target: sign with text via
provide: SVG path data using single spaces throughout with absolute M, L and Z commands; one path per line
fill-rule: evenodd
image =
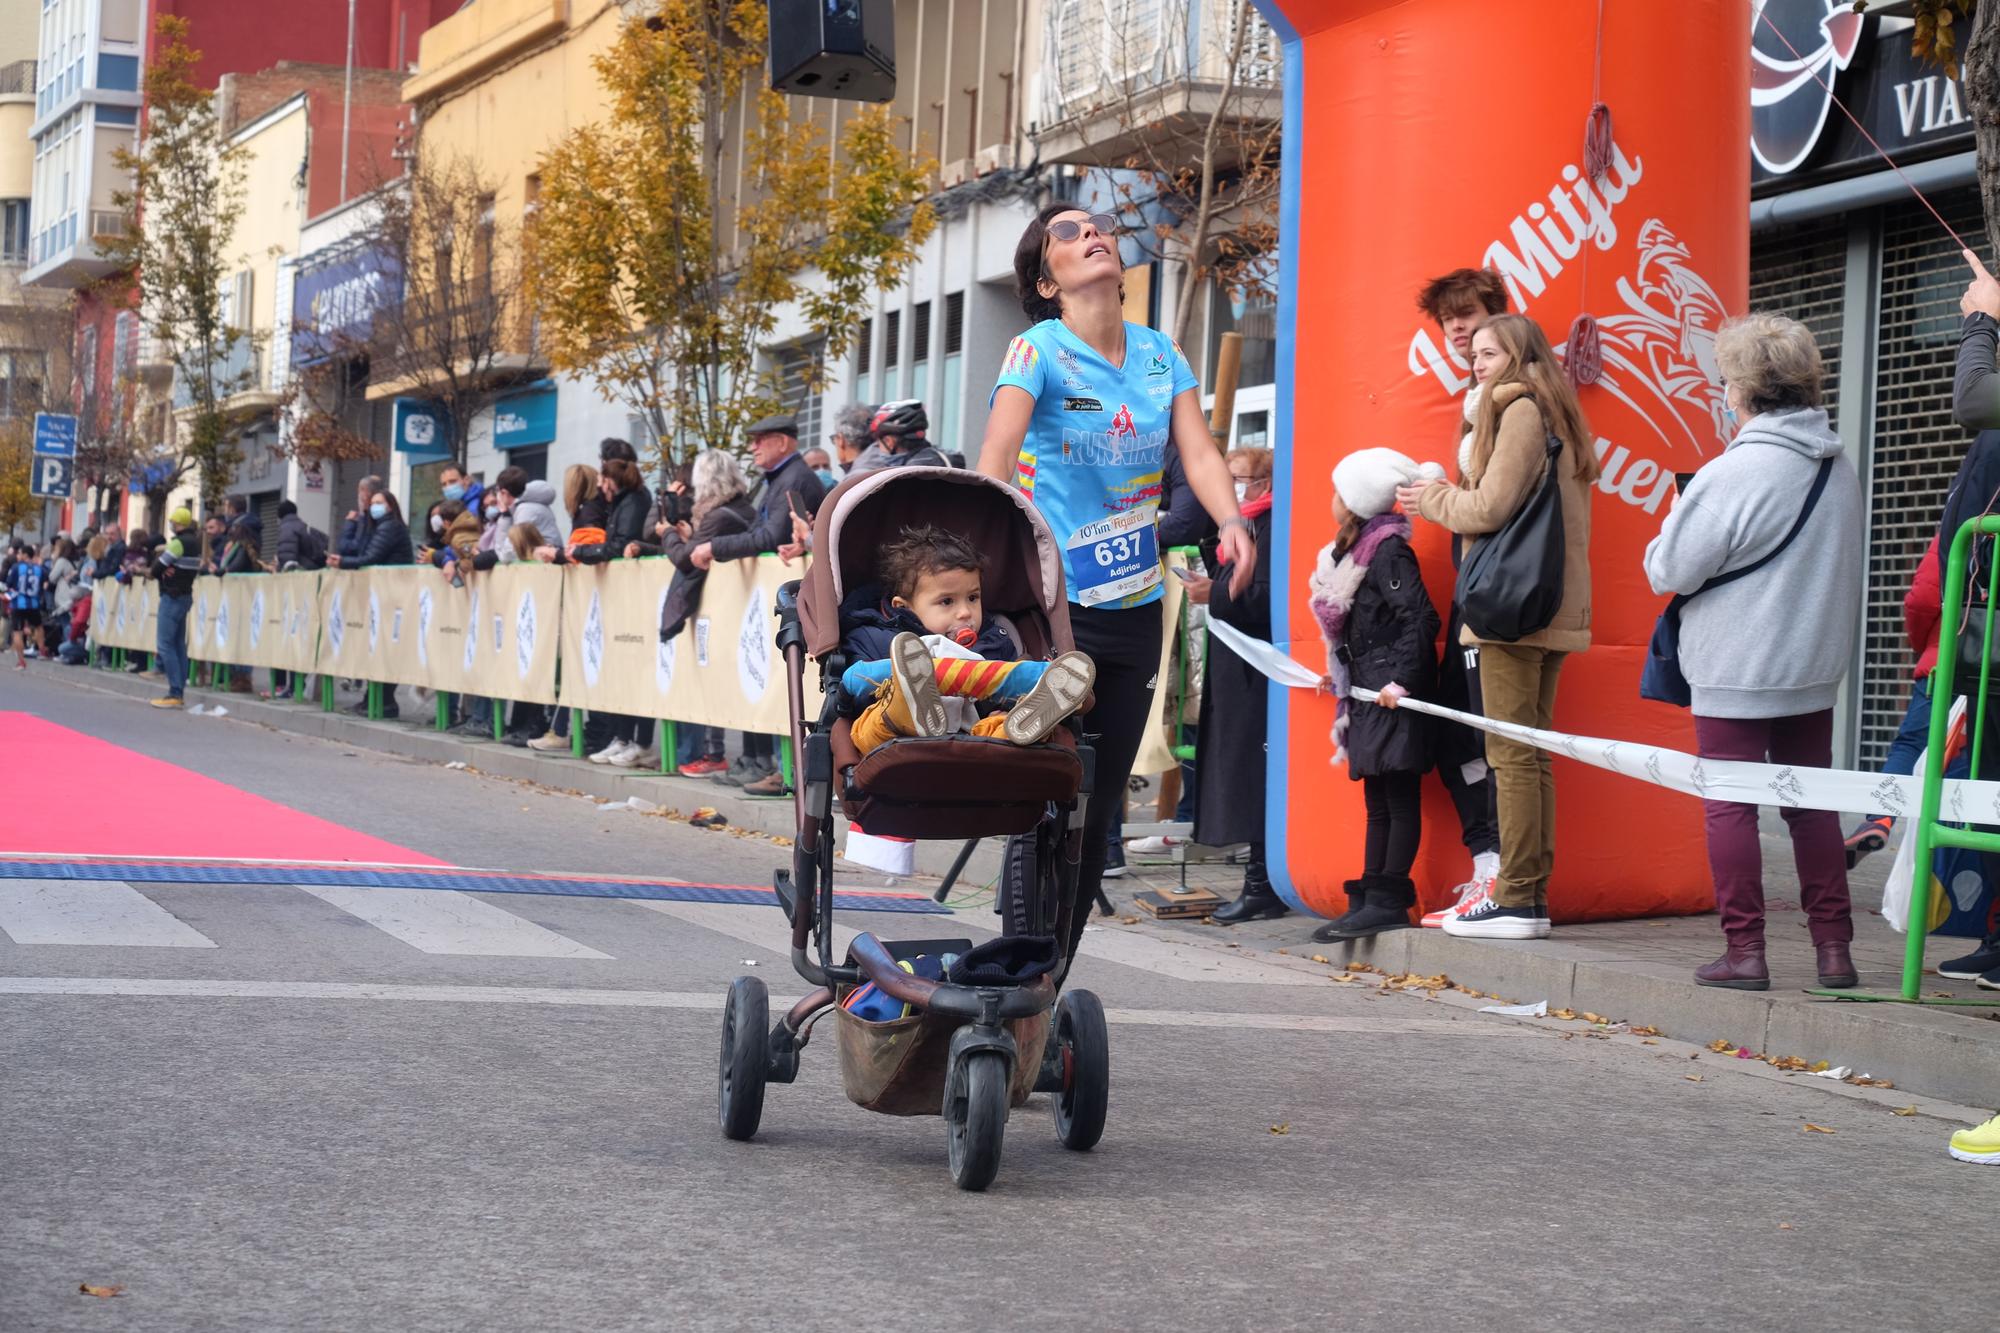
M 74 458 L 77 435 L 77 418 L 72 415 L 37 412 L 34 419 L 33 453 L 69 458 Z

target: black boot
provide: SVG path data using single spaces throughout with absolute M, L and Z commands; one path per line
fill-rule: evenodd
M 1389 930 L 1406 928 L 1410 925 L 1408 913 L 1416 901 L 1413 882 L 1406 876 L 1373 875 L 1364 877 L 1362 884 L 1365 903 L 1360 909 L 1332 923 L 1315 934 L 1315 940 L 1326 942 L 1367 938 Z
M 1226 925 L 1264 919 L 1278 919 L 1288 914 L 1289 908 L 1276 893 L 1267 876 L 1261 875 L 1247 875 L 1238 898 L 1214 912 L 1211 919 L 1217 923 Z
M 1323 924 L 1314 931 L 1312 938 L 1315 942 L 1325 943 L 1350 938 L 1344 932 L 1348 923 L 1365 909 L 1368 893 L 1374 882 L 1372 877 L 1364 875 L 1362 879 L 1344 882 L 1343 889 L 1347 899 L 1347 910 L 1340 916 Z

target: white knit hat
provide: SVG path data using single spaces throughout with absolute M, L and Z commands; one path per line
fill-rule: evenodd
M 1348 510 L 1365 521 L 1387 512 L 1396 505 L 1396 487 L 1415 483 L 1420 479 L 1444 479 L 1443 467 L 1433 463 L 1418 464 L 1405 455 L 1392 449 L 1378 447 L 1360 450 L 1345 457 L 1334 468 L 1332 476 L 1333 485 Z

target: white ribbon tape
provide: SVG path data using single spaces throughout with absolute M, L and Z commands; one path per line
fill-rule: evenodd
M 1708 759 L 1660 747 L 1574 735 L 1498 721 L 1411 698 L 1398 705 L 1457 722 L 1625 776 L 1711 800 L 1815 810 L 1908 817 L 1919 811 L 1922 785 L 1917 778 L 1843 770 Z M 1944 782 L 1940 817 L 1949 822 L 2000 825 L 2000 781 L 1948 779 Z M 1356 688 L 1352 693 L 1355 700 L 1373 704 L 1378 692 Z
M 1923 785 L 1919 778 L 1844 770 L 1709 759 L 1665 748 L 1526 727 L 1460 711 L 1408 697 L 1400 706 L 1494 734 L 1624 776 L 1709 800 L 1908 818 L 1919 813 Z M 1276 683 L 1294 689 L 1317 683 L 1319 677 L 1278 648 L 1213 620 L 1209 629 L 1249 664 Z M 2000 781 L 1948 779 L 1943 784 L 1940 818 L 1950 823 L 2000 825 Z M 1355 687 L 1352 699 L 1373 705 L 1378 692 Z

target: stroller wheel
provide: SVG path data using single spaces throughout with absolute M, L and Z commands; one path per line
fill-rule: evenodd
M 1106 1124 L 1108 1108 L 1109 1061 L 1108 1030 L 1101 1000 L 1088 990 L 1067 990 L 1058 1003 L 1051 1035 L 1064 1071 L 1063 1084 L 1051 1101 L 1059 1139 L 1067 1149 L 1088 1152 L 1100 1141 Z
M 755 1135 L 761 1118 L 767 1072 L 768 991 L 764 983 L 756 977 L 740 977 L 731 986 L 725 1006 L 719 1068 L 719 1118 L 724 1137 L 741 1142 Z
M 1006 1057 L 997 1051 L 981 1050 L 968 1053 L 953 1065 L 947 1077 L 943 1110 L 947 1130 L 948 1162 L 955 1184 L 965 1191 L 982 1191 L 993 1181 L 999 1168 L 1009 1097 L 1009 1074 Z

